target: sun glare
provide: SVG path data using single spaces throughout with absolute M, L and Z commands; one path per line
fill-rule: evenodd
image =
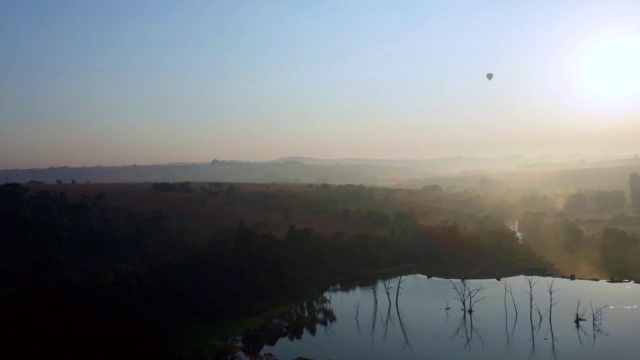
M 640 105 L 640 40 L 632 36 L 617 35 L 595 41 L 583 54 L 579 67 L 579 73 L 582 89 L 590 99 L 615 112 L 627 112 Z

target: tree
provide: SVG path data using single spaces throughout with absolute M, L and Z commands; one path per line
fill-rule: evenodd
M 570 214 L 578 213 L 586 210 L 588 202 L 587 197 L 582 191 L 569 195 L 564 206 L 564 211 Z
M 637 173 L 633 173 L 629 175 L 629 179 L 630 195 L 632 208 L 637 211 L 640 211 L 640 177 Z
M 635 260 L 633 255 L 638 246 L 639 242 L 634 233 L 630 234 L 623 230 L 615 228 L 605 228 L 602 235 L 601 256 L 604 267 L 616 276 L 629 276 Z
M 597 191 L 593 196 L 599 210 L 607 210 L 605 211 L 624 209 L 626 208 L 626 199 L 623 191 L 619 190 L 613 190 L 611 191 Z

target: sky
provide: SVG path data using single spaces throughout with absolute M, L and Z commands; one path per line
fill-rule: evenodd
M 152 1 L 0 0 L 0 168 L 147 164 L 225 160 L 265 161 L 284 157 L 422 159 L 454 156 L 492 157 L 564 153 L 627 155 L 637 154 L 640 137 L 640 1 L 513 1 L 509 0 L 465 1 L 303 1 Z

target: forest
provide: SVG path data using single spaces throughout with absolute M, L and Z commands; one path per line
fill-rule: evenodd
M 139 356 L 172 359 L 179 351 L 172 340 L 176 330 L 195 323 L 218 321 L 248 314 L 257 314 L 272 305 L 319 292 L 337 282 L 388 272 L 412 272 L 451 278 L 497 278 L 521 274 L 573 276 L 616 280 L 640 278 L 638 238 L 640 198 L 640 182 L 636 173 L 628 175 L 629 190 L 588 190 L 543 193 L 514 190 L 502 181 L 486 177 L 470 188 L 448 187 L 432 184 L 415 189 L 319 184 L 264 184 L 200 182 L 125 184 L 7 184 L 0 186 L 0 302 L 8 347 L 28 357 L 45 354 L 64 354 L 67 358 Z

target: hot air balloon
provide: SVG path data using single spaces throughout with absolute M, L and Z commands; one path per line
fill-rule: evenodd
M 491 73 L 487 73 L 486 78 L 490 81 L 492 80 L 493 76 L 493 74 Z

